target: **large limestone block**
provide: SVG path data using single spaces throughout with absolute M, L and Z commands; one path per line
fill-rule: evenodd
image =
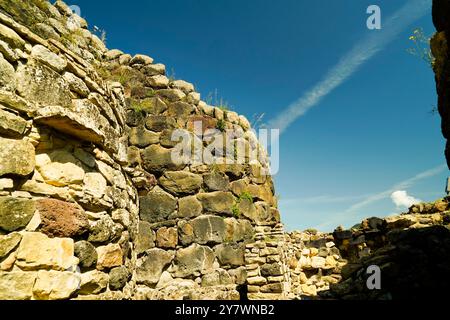
M 144 148 L 152 144 L 155 144 L 159 142 L 160 138 L 160 134 L 148 130 L 142 125 L 140 126 L 131 128 L 129 135 L 129 141 L 131 145 L 137 146 L 141 148 Z
M 33 290 L 34 298 L 38 300 L 61 300 L 70 298 L 74 292 L 78 289 L 81 282 L 81 278 L 78 274 L 71 272 L 61 272 L 50 270 L 52 271 L 39 270 L 36 281 L 34 285 Z
M 182 244 L 189 244 L 193 242 L 201 244 L 220 243 L 224 241 L 226 233 L 226 226 L 224 218 L 216 216 L 208 215 L 200 216 L 187 223 L 191 226 L 183 225 L 180 234 Z M 190 232 L 187 230 L 193 230 Z
M 10 112 L 0 109 L 0 134 L 10 137 L 19 137 L 23 135 L 27 129 L 28 122 L 22 118 Z
M 51 51 L 45 47 L 41 45 L 37 45 L 32 48 L 31 55 L 32 58 L 37 60 L 41 62 L 54 70 L 60 73 L 65 69 L 67 65 L 67 61 Z
M 5 174 L 12 175 L 27 176 L 33 172 L 35 167 L 35 150 L 33 146 L 30 142 L 26 141 L 0 138 L 0 176 L 7 175 Z
M 4 236 L 0 236 L 0 259 L 1 259 L 10 253 L 13 249 L 17 247 L 17 246 L 20 242 L 22 238 L 21 234 L 16 232 L 14 232 Z
M 86 173 L 86 174 L 83 181 L 83 190 L 85 193 L 90 195 L 98 199 L 102 198 L 105 194 L 107 189 L 107 182 L 106 180 L 101 173 L 93 172 L 89 173 Z
M 15 90 L 16 86 L 16 80 L 14 67 L 5 59 L 3 57 L 2 53 L 0 53 L 0 85 L 4 90 L 13 91 Z
M 165 170 L 182 170 L 186 165 L 180 158 L 172 154 L 172 149 L 167 149 L 162 147 L 158 145 L 151 145 L 142 151 L 141 154 L 143 162 L 144 169 L 150 172 L 161 172 Z
M 97 265 L 97 269 L 100 270 L 109 269 L 123 265 L 123 252 L 119 244 L 107 244 L 109 245 L 98 247 L 97 250 L 98 258 Z
M 7 231 L 14 231 L 24 227 L 29 223 L 33 216 L 36 210 L 35 203 L 31 200 L 23 198 L 7 197 L 0 197 L 0 229 Z
M 88 100 L 75 100 L 72 107 L 62 107 L 59 105 L 51 105 L 38 109 L 35 119 L 36 122 L 41 123 L 64 133 L 78 138 L 82 140 L 95 143 L 104 147 L 111 152 L 117 152 L 120 144 L 119 133 L 111 126 L 106 118 L 102 115 L 97 107 Z
M 2 24 L 0 24 L 0 39 L 15 48 L 23 49 L 25 45 L 26 42 L 13 30 L 6 26 Z
M 19 66 L 16 76 L 17 78 L 17 90 L 19 94 L 29 101 L 40 104 L 44 106 L 58 106 L 70 108 L 72 100 L 71 99 L 69 86 L 62 76 L 55 71 L 45 65 L 36 62 L 25 65 Z
M 108 274 L 101 272 L 97 270 L 94 270 L 81 274 L 81 282 L 80 289 L 79 293 L 84 295 L 91 294 L 98 294 L 106 289 L 108 285 L 109 279 Z
M 215 249 L 216 256 L 217 256 L 221 265 L 229 265 L 234 267 L 241 266 L 245 265 L 244 261 L 245 247 L 243 244 L 229 243 L 218 245 Z
M 157 187 L 150 192 L 145 196 L 140 197 L 140 215 L 141 219 L 150 223 L 163 221 L 173 213 L 174 213 L 177 207 L 177 200 L 173 196 L 168 193 Z
M 176 216 L 176 217 L 185 218 L 190 218 L 199 216 L 202 212 L 202 206 L 200 202 L 195 196 L 187 196 L 189 197 L 185 197 L 178 200 L 178 212 Z
M 173 258 L 173 254 L 161 249 L 154 248 L 147 251 L 147 255 L 142 262 L 138 262 L 136 274 L 136 278 L 137 282 L 149 285 L 153 285 L 158 283 L 161 277 L 163 270 L 171 263 Z
M 78 259 L 74 257 L 74 242 L 72 239 L 64 238 L 48 238 L 45 234 L 34 232 L 25 232 L 24 234 L 17 253 L 17 265 L 24 270 L 50 269 L 59 270 L 66 270 L 73 267 L 78 264 Z
M 33 287 L 35 283 L 37 275 L 37 272 L 28 272 L 15 271 L 11 272 L 0 272 L 0 300 L 31 300 L 33 293 Z
M 220 192 L 206 193 L 202 193 L 197 195 L 197 199 L 198 198 L 202 204 L 205 212 L 221 214 L 232 214 L 232 208 L 235 202 L 233 195 L 229 192 L 224 192 L 218 191 Z
M 214 253 L 210 247 L 203 246 L 196 244 L 190 245 L 190 247 L 178 250 L 175 257 L 175 277 L 186 277 L 192 275 L 199 275 L 202 273 L 206 273 L 212 270 L 215 258 Z
M 191 194 L 195 194 L 201 188 L 203 181 L 201 176 L 189 172 L 183 171 L 173 172 L 169 171 L 164 173 L 164 174 L 159 180 L 160 185 L 165 189 L 171 193 L 177 195 Z
M 247 240 L 251 239 L 254 233 L 253 227 L 250 221 L 242 219 L 238 220 L 234 218 L 226 218 L 224 221 L 226 225 L 226 229 L 225 242 L 238 242 L 243 240 Z
M 150 224 L 151 223 L 149 223 L 145 221 L 140 221 L 139 224 L 135 250 L 138 255 L 154 247 L 155 245 L 155 236 Z
M 40 173 L 46 183 L 57 187 L 61 187 L 73 184 L 82 184 L 85 174 L 80 161 L 70 152 L 63 150 L 52 151 L 50 154 L 42 154 L 38 155 L 36 160 L 39 173 Z

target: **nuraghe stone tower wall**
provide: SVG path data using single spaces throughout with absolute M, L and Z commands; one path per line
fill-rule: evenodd
M 100 39 L 89 31 L 86 21 L 72 12 L 63 2 L 0 0 L 0 299 L 245 299 L 247 287 L 251 285 L 250 299 L 285 297 L 289 289 L 281 247 L 283 234 L 272 181 L 263 171 L 268 168 L 268 159 L 245 117 L 204 103 L 191 83 L 166 77 L 165 66 L 144 55 L 129 56 L 118 50 L 108 50 Z M 197 148 L 206 160 L 183 161 L 186 153 L 174 158 L 173 153 L 179 144 L 172 139 L 175 132 L 183 139 L 184 151 Z M 230 165 L 227 161 L 239 158 L 235 150 L 244 150 L 244 162 Z M 223 150 L 217 147 L 222 139 L 227 145 L 243 147 Z M 257 154 L 256 161 L 249 162 L 250 154 Z

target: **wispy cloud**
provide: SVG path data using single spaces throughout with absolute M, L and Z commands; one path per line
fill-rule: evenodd
M 447 169 L 447 165 L 441 165 L 434 168 L 427 170 L 416 175 L 406 180 L 400 182 L 396 184 L 384 191 L 377 193 L 375 193 L 352 205 L 348 209 L 344 211 L 340 214 L 336 215 L 330 220 L 316 227 L 319 229 L 330 226 L 334 226 L 335 223 L 339 223 L 350 216 L 356 215 L 354 214 L 361 209 L 366 207 L 376 202 L 389 198 L 395 191 L 407 189 L 411 187 L 421 181 L 432 177 L 437 175 L 441 173 Z
M 399 208 L 408 208 L 415 204 L 422 202 L 420 199 L 417 199 L 410 195 L 409 195 L 407 191 L 401 190 L 400 190 L 393 192 L 391 195 L 391 199 L 398 209 Z
M 286 206 L 290 205 L 305 204 L 312 204 L 335 203 L 343 203 L 353 201 L 357 201 L 363 199 L 370 195 L 367 194 L 363 195 L 342 196 L 330 195 L 319 195 L 319 196 L 292 198 L 282 199 L 279 201 L 281 205 L 285 205 Z
M 392 41 L 407 27 L 427 13 L 431 8 L 431 0 L 407 0 L 407 4 L 401 8 L 391 16 L 384 21 L 382 30 L 373 31 L 364 39 L 358 43 L 340 60 L 336 66 L 332 68 L 320 82 L 287 108 L 287 110 L 283 110 L 277 117 L 269 122 L 268 127 L 280 129 L 280 133 L 284 132 L 292 123 L 305 114 L 335 89 L 343 83 L 365 63 Z

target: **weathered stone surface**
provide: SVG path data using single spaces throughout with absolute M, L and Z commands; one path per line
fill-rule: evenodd
M 178 243 L 178 232 L 176 228 L 168 228 L 164 227 L 157 230 L 156 235 L 156 243 L 157 247 L 162 248 L 171 249 L 169 248 L 175 249 Z
M 109 288 L 112 290 L 120 290 L 125 286 L 127 282 L 130 277 L 130 274 L 128 270 L 125 266 L 123 266 L 112 269 L 109 274 Z
M 98 257 L 97 252 L 95 248 L 90 242 L 82 240 L 75 243 L 74 248 L 74 252 L 75 256 L 79 259 L 79 266 L 83 268 L 90 268 L 95 266 L 97 262 Z
M 160 138 L 160 134 L 150 131 L 145 128 L 142 125 L 137 127 L 131 128 L 129 135 L 129 140 L 130 144 L 137 146 L 141 148 L 144 148 L 152 144 L 154 144 L 158 143 Z
M 70 107 L 72 102 L 70 95 L 70 88 L 66 81 L 55 71 L 44 65 L 37 63 L 30 64 L 19 66 L 16 74 L 18 81 L 17 89 L 20 95 L 32 102 L 38 103 L 45 106 L 53 106 Z
M 201 244 L 214 243 L 220 243 L 224 240 L 225 236 L 226 228 L 225 223 L 223 218 L 217 216 L 208 215 L 204 216 L 201 216 L 191 221 L 190 224 L 192 225 L 194 232 L 194 242 Z
M 194 91 L 194 85 L 183 80 L 176 80 L 171 83 L 172 87 L 182 90 L 186 94 Z
M 105 195 L 107 188 L 107 182 L 103 175 L 100 173 L 94 172 L 90 172 L 85 174 L 83 182 L 83 191 L 87 194 L 99 199 L 103 197 Z
M 221 244 L 215 247 L 215 253 L 218 258 L 221 265 L 240 266 L 244 265 L 244 261 L 245 247 L 243 244 L 229 243 L 224 243 L 226 244 Z
M 33 287 L 36 281 L 37 273 L 35 272 L 28 272 L 15 271 L 11 272 L 0 272 L 0 300 L 31 300 L 33 293 Z
M 196 244 L 190 245 L 190 247 L 178 250 L 175 257 L 175 266 L 176 270 L 175 273 L 176 277 L 186 277 L 191 275 L 205 273 L 213 268 L 214 258 L 215 260 L 214 252 L 209 247 L 203 246 Z
M 258 212 L 256 207 L 250 199 L 244 198 L 245 199 L 240 199 L 238 206 L 239 211 L 239 215 L 241 215 L 251 220 L 252 221 L 259 221 L 259 219 Z
M 0 236 L 0 261 L 4 257 L 8 255 L 13 249 L 15 249 L 20 242 L 22 238 L 22 234 L 15 232 L 9 234 L 4 236 Z
M 202 180 L 201 176 L 188 172 L 184 171 L 180 171 L 176 172 L 169 171 L 164 173 L 164 174 L 159 180 L 160 185 L 169 192 L 176 195 L 193 194 L 197 192 L 201 187 L 203 181 Z
M 85 172 L 80 163 L 71 153 L 63 150 L 57 150 L 48 155 L 44 154 L 39 155 L 37 164 L 39 172 L 45 181 L 47 183 L 57 187 L 61 187 L 73 184 L 82 184 L 85 174 Z
M 257 286 L 265 285 L 267 282 L 266 278 L 258 276 L 254 277 L 252 277 L 247 279 L 247 283 L 250 285 L 259 285 Z
M 172 102 L 178 101 L 183 99 L 186 96 L 181 90 L 177 89 L 165 89 L 161 90 L 157 90 L 159 91 L 157 93 L 161 96 L 167 99 Z
M 7 189 L 13 189 L 14 187 L 14 181 L 11 179 L 5 178 L 1 178 L 0 181 L 0 191 Z
M 121 189 L 126 189 L 127 185 L 126 179 L 125 178 L 121 171 L 115 169 L 108 165 L 102 161 L 98 160 L 97 162 L 96 160 L 97 166 L 98 168 L 101 173 L 107 180 L 110 184 Z
M 67 61 L 51 51 L 45 47 L 41 45 L 36 45 L 32 48 L 31 53 L 31 57 L 36 60 L 42 63 L 56 71 L 60 73 L 61 72 L 65 69 L 67 65 Z
M 114 49 L 107 51 L 104 55 L 104 56 L 107 61 L 112 60 L 118 59 L 120 56 L 124 54 L 121 50 L 115 49 Z
M 101 246 L 96 249 L 98 254 L 97 269 L 100 270 L 109 269 L 123 265 L 123 253 L 121 248 L 119 244 L 109 244 L 105 246 Z
M 40 231 L 47 235 L 52 237 L 71 238 L 82 235 L 89 230 L 89 225 L 87 216 L 79 207 L 74 204 L 54 199 L 41 199 L 37 201 L 36 206 L 41 218 L 41 226 Z
M 35 204 L 32 200 L 19 198 L 9 197 L 0 197 L 0 229 L 8 231 L 14 231 L 26 226 L 30 221 L 35 211 Z
M 261 267 L 261 274 L 266 277 L 269 276 L 279 276 L 283 274 L 282 272 L 281 265 L 277 263 L 272 263 L 274 264 L 266 264 Z
M 238 220 L 234 218 L 227 218 L 224 220 L 226 227 L 226 232 L 224 240 L 230 242 L 238 242 L 243 240 L 247 240 L 252 238 L 254 231 L 250 221 L 241 219 Z
M 25 41 L 13 30 L 6 26 L 2 24 L 0 26 L 0 40 L 4 41 L 12 46 L 12 47 L 22 49 L 25 45 Z
M 195 196 L 187 196 L 189 197 L 185 197 L 178 200 L 178 211 L 175 217 L 188 218 L 196 217 L 202 214 L 202 206 L 200 202 Z
M 229 187 L 229 180 L 228 176 L 225 175 L 214 171 L 214 172 L 206 174 L 203 176 L 204 182 L 207 187 L 210 191 L 227 191 Z
M 233 196 L 231 193 L 218 191 L 219 192 L 207 193 L 202 193 L 197 195 L 197 199 L 198 198 L 202 204 L 203 208 L 205 212 L 221 214 L 231 214 L 233 205 L 235 201 Z
M 148 76 L 152 76 L 160 74 L 160 75 L 164 75 L 166 71 L 166 69 L 165 65 L 161 64 L 152 64 L 144 67 L 143 67 L 141 71 L 146 75 Z
M 33 172 L 35 167 L 35 150 L 33 146 L 30 142 L 18 140 L 6 139 L 0 137 L 0 177 L 7 174 L 23 176 L 26 176 Z
M 6 60 L 3 57 L 2 53 L 0 53 L 0 84 L 3 88 L 5 90 L 10 91 L 14 91 L 16 88 L 16 79 L 14 67 Z
M 150 223 L 163 221 L 173 213 L 174 213 L 177 207 L 177 200 L 171 195 L 159 188 L 155 188 L 155 189 L 151 191 L 145 196 L 140 197 L 140 215 L 141 219 Z
M 187 95 L 186 100 L 189 104 L 190 103 L 194 105 L 198 105 L 200 101 L 201 97 L 200 93 L 194 92 L 192 92 Z
M 110 242 L 116 240 L 120 237 L 120 233 L 123 231 L 123 227 L 119 224 L 115 223 L 109 215 L 104 215 L 97 221 L 91 226 L 88 241 L 96 243 L 103 243 Z
M 108 121 L 100 112 L 98 108 L 87 99 L 78 99 L 73 101 L 73 107 L 62 107 L 58 105 L 52 105 L 38 109 L 35 119 L 36 122 L 46 125 L 64 133 L 78 138 L 85 141 L 96 143 L 105 147 L 106 150 L 114 152 L 118 151 L 120 141 L 118 132 L 110 125 Z
M 78 94 L 81 98 L 85 98 L 89 96 L 90 92 L 90 91 L 86 84 L 83 80 L 76 76 L 72 73 L 68 72 L 65 72 L 63 76 L 64 80 L 68 83 L 70 90 Z M 94 99 L 90 101 L 97 101 Z M 114 119 L 114 117 L 111 118 Z
M 201 286 L 204 287 L 208 287 L 224 285 L 229 285 L 233 283 L 233 280 L 226 270 L 220 269 L 208 274 L 207 274 L 202 277 Z
M 173 129 L 177 127 L 175 119 L 176 118 L 164 116 L 158 115 L 152 115 L 147 117 L 145 124 L 148 129 L 155 132 L 160 132 L 164 130 Z
M 168 115 L 176 118 L 177 119 L 184 119 L 186 118 L 194 112 L 194 108 L 192 105 L 185 102 L 178 101 L 173 103 L 169 104 L 168 109 Z
M 195 238 L 194 231 L 192 224 L 183 220 L 179 221 L 178 223 L 179 241 L 181 245 L 185 246 L 189 245 L 193 243 Z
M 51 271 L 39 270 L 36 281 L 34 285 L 33 290 L 34 298 L 38 300 L 61 300 L 70 298 L 78 288 L 80 284 L 81 280 L 80 275 L 70 272 L 65 272 Z
M 138 64 L 145 65 L 149 65 L 153 63 L 153 58 L 150 57 L 145 55 L 139 54 L 137 54 L 132 58 L 130 62 L 130 66 L 136 65 Z
M 0 109 L 0 134 L 10 137 L 20 137 L 26 132 L 28 124 L 26 120 L 12 113 L 2 109 Z
M 155 245 L 155 236 L 150 224 L 151 223 L 149 223 L 145 221 L 140 221 L 139 223 L 136 244 L 136 252 L 138 255 L 154 247 Z
M 162 75 L 153 75 L 155 76 L 148 77 L 146 80 L 148 86 L 155 88 L 167 88 L 167 87 L 169 84 L 169 80 L 166 76 Z
M 83 295 L 92 294 L 98 294 L 105 290 L 108 286 L 109 278 L 108 274 L 101 272 L 97 270 L 94 270 L 81 274 L 81 280 L 80 289 L 78 293 Z
M 25 270 L 47 269 L 62 270 L 66 270 L 78 264 L 78 259 L 74 257 L 74 243 L 72 239 L 64 238 L 49 238 L 45 235 L 41 233 L 31 232 L 25 232 L 24 234 L 17 253 L 17 260 L 16 264 L 21 268 Z
M 186 165 L 181 163 L 177 163 L 178 159 L 172 160 L 172 150 L 164 148 L 158 145 L 152 145 L 143 150 L 141 154 L 143 162 L 144 169 L 150 172 L 161 172 L 165 170 L 182 170 Z
M 136 273 L 136 282 L 149 285 L 153 285 L 158 283 L 160 278 L 163 271 L 172 261 L 173 255 L 168 252 L 164 250 L 155 248 L 147 251 L 147 255 L 145 259 L 140 263 L 138 263 Z

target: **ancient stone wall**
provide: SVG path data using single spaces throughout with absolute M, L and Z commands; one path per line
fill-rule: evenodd
M 224 108 L 207 105 L 189 82 L 167 78 L 165 66 L 144 55 L 129 56 L 118 50 L 108 50 L 100 39 L 88 30 L 87 22 L 75 14 L 62 2 L 0 0 L 0 299 L 235 299 L 244 298 L 247 284 L 246 250 L 255 240 L 259 230 L 277 228 L 280 220 L 272 180 L 267 174 L 268 160 L 246 118 Z M 198 151 L 188 156 L 186 150 Z M 180 145 L 186 148 L 177 154 Z

